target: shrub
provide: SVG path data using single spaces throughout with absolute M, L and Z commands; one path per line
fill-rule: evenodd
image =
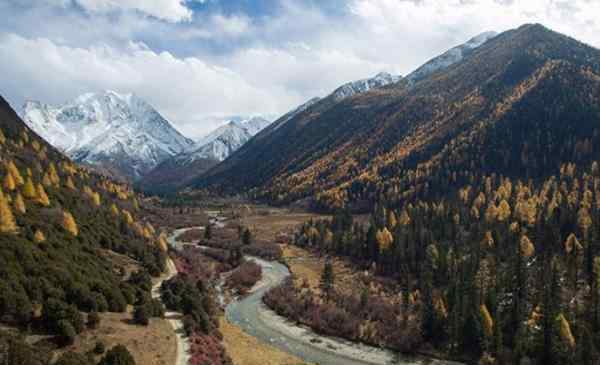
M 117 345 L 107 352 L 105 356 L 101 360 L 98 365 L 136 365 L 135 361 L 133 357 L 124 345 Z
M 74 327 L 69 321 L 65 320 L 61 320 L 57 322 L 58 329 L 57 327 L 57 332 L 60 337 L 61 342 L 65 345 L 72 345 L 74 342 L 77 334 Z
M 94 329 L 98 328 L 99 325 L 101 320 L 99 314 L 96 312 L 92 312 L 88 314 L 87 321 L 87 327 L 90 329 Z
M 133 315 L 134 322 L 137 324 L 146 326 L 149 324 L 149 320 L 152 314 L 148 305 L 140 305 L 135 308 Z
M 98 355 L 102 354 L 106 351 L 104 343 L 100 341 L 96 342 L 93 352 Z

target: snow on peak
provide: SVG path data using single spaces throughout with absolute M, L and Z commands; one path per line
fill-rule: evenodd
M 259 116 L 249 118 L 235 117 L 224 125 L 216 129 L 196 142 L 192 149 L 176 157 L 179 162 L 191 163 L 199 159 L 211 159 L 221 161 L 225 159 L 272 122 Z
M 403 78 L 401 76 L 393 75 L 386 72 L 381 72 L 372 78 L 364 79 L 350 82 L 341 86 L 334 91 L 332 95 L 336 101 L 340 101 L 346 98 L 357 94 L 366 92 L 372 89 L 381 87 L 398 82 Z
M 109 161 L 118 161 L 119 165 L 126 170 L 125 174 L 136 179 L 165 159 L 182 152 L 189 148 L 194 143 L 182 135 L 148 103 L 133 94 L 120 94 L 111 90 L 98 93 L 85 93 L 60 106 L 52 106 L 33 101 L 27 101 L 23 108 L 23 121 L 42 137 L 77 161 L 94 164 Z
M 465 43 L 455 47 L 436 57 L 430 60 L 421 66 L 406 77 L 409 82 L 413 83 L 422 79 L 435 72 L 446 68 L 462 60 L 465 56 L 499 34 L 495 32 L 491 31 L 482 33 L 472 38 Z

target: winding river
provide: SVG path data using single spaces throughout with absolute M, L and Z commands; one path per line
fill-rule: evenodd
M 422 358 L 402 357 L 390 351 L 375 347 L 317 334 L 307 327 L 298 325 L 287 320 L 266 307 L 261 300 L 267 291 L 283 282 L 290 274 L 287 267 L 277 262 L 267 261 L 254 257 L 247 256 L 246 259 L 254 261 L 262 267 L 262 278 L 245 298 L 232 301 L 226 306 L 225 311 L 226 318 L 229 322 L 238 326 L 244 331 L 250 335 L 281 350 L 291 354 L 309 363 L 324 365 L 378 365 L 397 364 L 401 365 L 428 364 L 451 365 L 460 363 Z M 170 238 L 169 243 L 177 249 L 189 243 L 176 242 L 175 238 L 180 234 L 191 228 L 177 230 Z

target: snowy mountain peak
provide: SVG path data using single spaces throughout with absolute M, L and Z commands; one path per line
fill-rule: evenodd
M 462 60 L 465 56 L 499 34 L 495 32 L 491 31 L 482 33 L 472 38 L 465 43 L 455 47 L 436 57 L 430 60 L 421 66 L 406 77 L 409 82 L 413 83 L 422 79 L 435 72 L 446 68 Z
M 336 101 L 340 101 L 348 97 L 361 93 L 366 92 L 372 89 L 381 87 L 398 82 L 403 78 L 401 76 L 393 75 L 386 72 L 379 72 L 375 77 L 350 82 L 341 86 L 332 93 L 332 95 Z
M 245 118 L 237 117 L 233 118 L 228 122 L 197 141 L 193 147 L 185 153 L 179 155 L 175 158 L 181 163 L 190 163 L 199 159 L 209 159 L 221 161 L 228 157 L 232 153 L 244 144 L 251 138 L 263 129 L 268 126 L 271 122 L 264 118 L 255 115 L 255 117 Z
M 112 91 L 104 91 L 99 93 L 86 93 L 60 106 L 52 106 L 35 101 L 27 101 L 23 108 L 23 118 L 26 124 L 50 143 L 64 152 L 77 161 L 101 165 L 109 165 L 128 177 L 136 179 L 165 159 L 187 150 L 194 143 L 183 136 L 151 106 L 142 99 L 132 94 L 122 94 Z

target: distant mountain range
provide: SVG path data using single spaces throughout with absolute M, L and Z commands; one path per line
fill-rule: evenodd
M 138 179 L 166 159 L 194 147 L 193 141 L 183 136 L 163 117 L 152 107 L 140 98 L 131 94 L 125 95 L 110 91 L 99 93 L 87 93 L 63 105 L 53 106 L 34 101 L 25 102 L 22 114 L 24 122 L 43 138 L 76 161 L 101 167 L 117 174 L 134 180 Z
M 247 142 L 255 135 L 270 124 L 271 122 L 261 117 L 253 117 L 245 119 L 241 117 L 237 117 L 200 139 L 188 150 L 165 160 L 141 179 L 138 184 L 145 190 L 152 192 L 169 192 L 185 185 L 225 159 Z
M 394 83 L 337 100 L 331 95 L 312 103 L 291 116 L 280 118 L 220 164 L 192 182 L 192 187 L 228 193 L 248 192 L 253 196 L 273 203 L 308 202 L 320 208 L 334 209 L 348 204 L 361 211 L 382 196 L 412 201 L 428 191 L 439 195 L 469 183 L 469 175 L 492 174 L 528 179 L 545 178 L 558 171 L 560 164 L 572 161 L 585 162 L 590 149 L 597 144 L 597 124 L 600 119 L 600 104 L 597 97 L 600 89 L 600 51 L 537 24 L 530 24 L 500 34 L 486 33 L 433 59 L 408 76 Z

